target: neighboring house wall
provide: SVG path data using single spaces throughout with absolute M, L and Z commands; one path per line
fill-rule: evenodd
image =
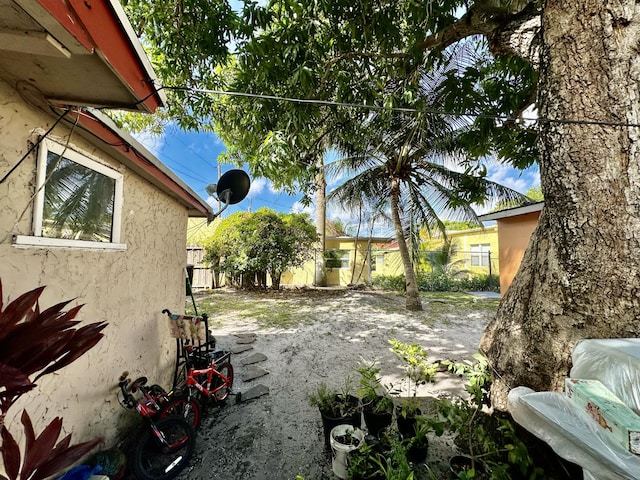
M 498 258 L 498 235 L 497 226 L 492 226 L 482 229 L 478 229 L 459 231 L 450 231 L 446 233 L 450 239 L 456 249 L 450 261 L 460 270 L 465 270 L 474 274 L 490 274 L 497 275 L 499 271 Z
M 358 239 L 357 249 L 355 248 L 356 240 L 351 237 L 327 237 L 325 243 L 325 250 L 329 254 L 331 268 L 327 268 L 327 286 L 344 286 L 352 284 L 371 284 L 370 266 L 367 260 L 368 256 L 369 242 L 366 238 Z M 281 279 L 281 285 L 313 285 L 315 262 L 313 259 L 305 263 L 303 267 L 290 270 L 284 272 Z M 374 239 L 371 245 L 372 251 L 374 243 L 378 242 L 382 239 Z M 322 253 L 316 250 L 316 256 Z
M 146 375 L 154 383 L 169 387 L 175 356 L 175 341 L 169 337 L 165 316 L 160 313 L 163 307 L 179 312 L 184 310 L 184 279 L 187 208 L 79 136 L 61 121 L 51 134 L 69 148 L 82 152 L 123 175 L 123 200 L 120 243 L 126 245 L 126 250 L 102 250 L 78 248 L 23 246 L 12 245 L 12 235 L 32 236 L 33 203 L 31 199 L 35 192 L 36 170 L 36 153 L 29 154 L 0 187 L 0 276 L 5 306 L 19 295 L 40 286 L 46 286 L 40 300 L 40 308 L 44 309 L 63 300 L 72 300 L 69 307 L 84 303 L 78 317 L 82 324 L 98 321 L 108 322 L 104 338 L 84 356 L 58 373 L 41 378 L 36 389 L 24 395 L 21 403 L 13 408 L 9 415 L 17 416 L 25 406 L 40 428 L 56 416 L 63 416 L 65 432 L 73 432 L 73 442 L 79 442 L 98 435 L 105 437 L 107 446 L 112 445 L 119 428 L 135 419 L 136 414 L 119 406 L 115 396 L 118 378 L 125 369 L 133 376 Z M 49 129 L 54 118 L 27 106 L 12 87 L 0 80 L 0 120 L 0 177 L 5 175 L 21 158 L 37 138 L 30 134 L 36 129 Z
M 500 249 L 499 252 L 501 293 L 503 296 L 511 284 L 520 266 L 523 257 L 531 236 L 538 222 L 540 211 L 517 216 L 500 219 L 498 221 L 498 232 Z
M 401 257 L 398 249 L 382 249 L 378 247 L 378 248 L 372 250 L 372 265 L 375 265 L 375 268 L 372 268 L 372 277 L 381 276 L 392 276 L 403 275 L 403 266 Z

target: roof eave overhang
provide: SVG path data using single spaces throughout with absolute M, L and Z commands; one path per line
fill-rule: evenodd
M 129 109 L 151 113 L 166 104 L 166 95 L 159 88 L 159 83 L 150 62 L 142 48 L 120 3 L 116 0 L 97 1 L 71 0 L 64 2 L 57 0 L 15 0 L 18 4 L 46 29 L 55 33 L 56 37 L 62 39 L 65 47 L 73 53 L 97 53 L 105 64 L 138 101 L 135 105 L 130 105 Z M 63 98 L 57 99 L 51 100 L 65 102 Z
M 511 217 L 542 211 L 545 202 L 541 201 L 541 202 L 534 203 L 522 206 L 516 207 L 478 216 L 479 221 L 489 221 L 498 220 Z

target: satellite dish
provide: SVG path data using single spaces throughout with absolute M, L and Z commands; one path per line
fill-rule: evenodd
M 218 213 L 209 214 L 209 223 L 218 216 L 230 205 L 238 203 L 246 197 L 250 188 L 250 180 L 248 174 L 242 170 L 238 169 L 232 169 L 221 176 L 217 184 L 209 184 L 205 189 L 209 195 L 218 197 L 216 198 L 224 204 Z
M 250 180 L 248 174 L 242 170 L 238 169 L 232 169 L 222 175 L 216 187 L 216 193 L 218 198 L 225 203 L 231 205 L 241 202 L 247 195 L 250 188 Z

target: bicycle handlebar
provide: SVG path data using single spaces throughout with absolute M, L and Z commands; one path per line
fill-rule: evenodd
M 128 378 L 129 372 L 125 371 L 119 378 L 118 385 L 120 389 L 123 396 L 123 400 L 122 405 L 126 408 L 134 408 L 136 403 L 137 403 L 131 392 L 129 388 L 128 388 L 131 382 L 131 378 Z

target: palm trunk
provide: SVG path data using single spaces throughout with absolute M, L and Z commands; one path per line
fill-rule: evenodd
M 422 310 L 422 304 L 420 298 L 415 274 L 409 251 L 404 234 L 399 209 L 400 187 L 398 179 L 394 177 L 390 191 L 390 198 L 391 214 L 394 226 L 396 238 L 403 265 L 405 275 L 406 295 L 406 309 L 412 311 L 418 311 Z
M 316 192 L 315 190 L 316 206 L 315 223 L 319 238 L 317 251 L 319 252 L 316 256 L 314 282 L 315 286 L 326 286 L 327 284 L 325 261 L 326 235 L 326 181 L 324 169 L 324 161 L 321 153 L 317 161 L 317 172 L 315 178 Z
M 583 338 L 638 337 L 640 310 L 640 203 L 640 132 L 639 128 L 574 122 L 543 122 L 540 137 L 541 156 L 540 167 L 545 207 L 517 275 L 502 301 L 496 317 L 487 327 L 480 346 L 492 363 L 495 374 L 492 392 L 493 405 L 503 410 L 506 406 L 506 395 L 511 388 L 522 385 L 538 390 L 561 390 L 571 367 L 571 353 L 576 341 Z M 640 78 L 637 49 L 640 38 L 640 17 L 635 0 L 570 1 L 547 0 L 544 7 L 539 94 L 539 114 L 551 119 L 585 119 L 640 124 Z

